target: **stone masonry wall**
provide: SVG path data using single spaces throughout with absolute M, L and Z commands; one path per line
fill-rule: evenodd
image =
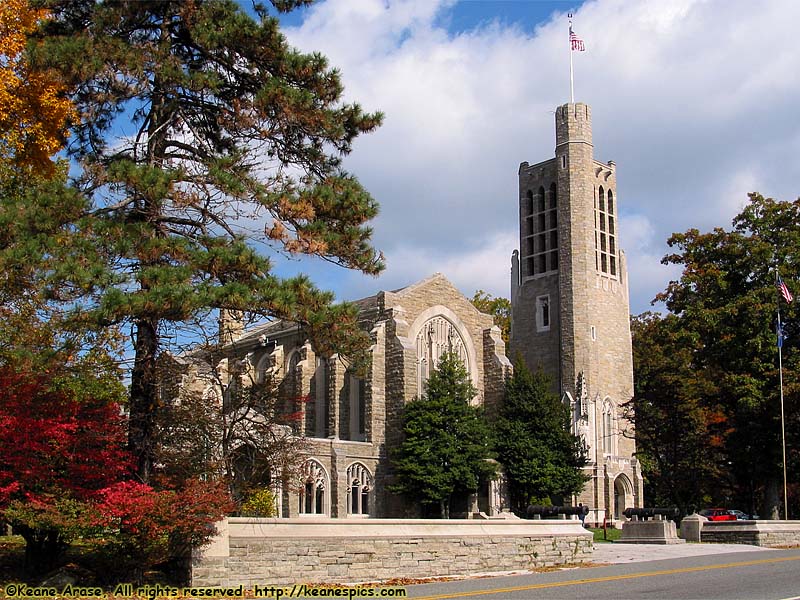
M 384 535 L 330 535 L 330 529 L 317 537 L 271 535 L 269 524 L 265 526 L 263 535 L 253 536 L 252 523 L 230 523 L 226 557 L 213 550 L 192 560 L 192 586 L 221 586 L 308 583 L 348 583 L 388 580 L 399 576 L 415 578 L 462 575 L 471 573 L 530 569 L 559 564 L 583 562 L 591 558 L 592 547 L 591 534 L 582 530 L 579 522 L 545 522 L 539 534 L 532 522 L 522 522 L 527 532 L 520 532 L 520 526 L 490 527 L 481 534 L 459 535 L 462 521 L 452 523 L 417 521 L 406 535 L 392 536 L 391 525 L 382 527 Z M 373 519 L 362 522 L 367 527 L 377 525 Z M 353 523 L 348 529 L 358 528 L 362 523 Z M 449 535 L 443 528 L 452 524 Z M 342 527 L 340 534 L 348 533 Z
M 704 522 L 701 529 L 701 542 L 745 544 L 768 547 L 800 546 L 800 521 L 752 521 Z

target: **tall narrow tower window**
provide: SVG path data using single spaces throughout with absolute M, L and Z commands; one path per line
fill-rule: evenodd
M 597 268 L 603 273 L 613 276 L 617 276 L 616 237 L 616 232 L 614 210 L 614 195 L 611 189 L 606 191 L 601 185 L 597 190 L 597 195 L 595 205 L 595 219 L 596 229 L 595 234 L 596 260 Z
M 548 331 L 550 328 L 550 299 L 549 295 L 546 295 L 537 297 L 536 304 L 536 319 L 537 331 Z
M 526 193 L 523 205 L 523 224 L 524 235 L 533 235 L 534 231 L 533 217 L 535 210 L 534 193 L 529 189 Z
M 530 228 L 525 239 L 521 245 L 526 252 L 524 259 L 526 268 L 524 275 L 528 277 L 558 271 L 558 239 L 557 192 L 556 184 L 552 183 L 547 189 L 543 186 L 539 187 L 535 195 L 529 192 L 529 198 L 532 211 L 530 218 Z

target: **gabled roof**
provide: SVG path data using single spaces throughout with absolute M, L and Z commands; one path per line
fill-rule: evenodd
M 455 289 L 458 289 L 441 273 L 437 272 L 421 280 L 411 284 L 391 291 L 380 291 L 375 294 L 348 302 L 357 307 L 360 315 L 373 310 L 379 310 L 383 308 L 382 296 L 388 293 L 402 297 L 407 294 L 412 293 L 438 280 L 442 280 Z M 247 331 L 237 339 L 236 343 L 245 345 L 255 342 L 263 337 L 274 337 L 291 332 L 298 329 L 297 324 L 289 321 L 276 320 L 265 324 L 259 325 Z

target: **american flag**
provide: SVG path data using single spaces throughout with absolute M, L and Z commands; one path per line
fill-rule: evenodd
M 581 39 L 573 32 L 570 26 L 569 35 L 571 46 L 571 51 L 578 51 L 582 52 L 585 51 L 584 41 Z
M 778 289 L 783 297 L 787 303 L 791 303 L 793 299 L 793 296 L 788 288 L 779 275 L 777 281 L 777 285 Z

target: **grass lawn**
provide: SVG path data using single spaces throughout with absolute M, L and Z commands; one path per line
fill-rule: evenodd
M 24 551 L 25 543 L 21 536 L 0 536 L 0 583 L 8 583 L 22 580 L 21 575 L 23 571 L 24 557 Z
M 592 531 L 594 535 L 594 542 L 597 543 L 612 542 L 619 539 L 621 535 L 621 529 L 611 528 L 606 528 L 606 536 L 604 539 L 604 530 L 601 528 L 592 528 L 588 531 Z

